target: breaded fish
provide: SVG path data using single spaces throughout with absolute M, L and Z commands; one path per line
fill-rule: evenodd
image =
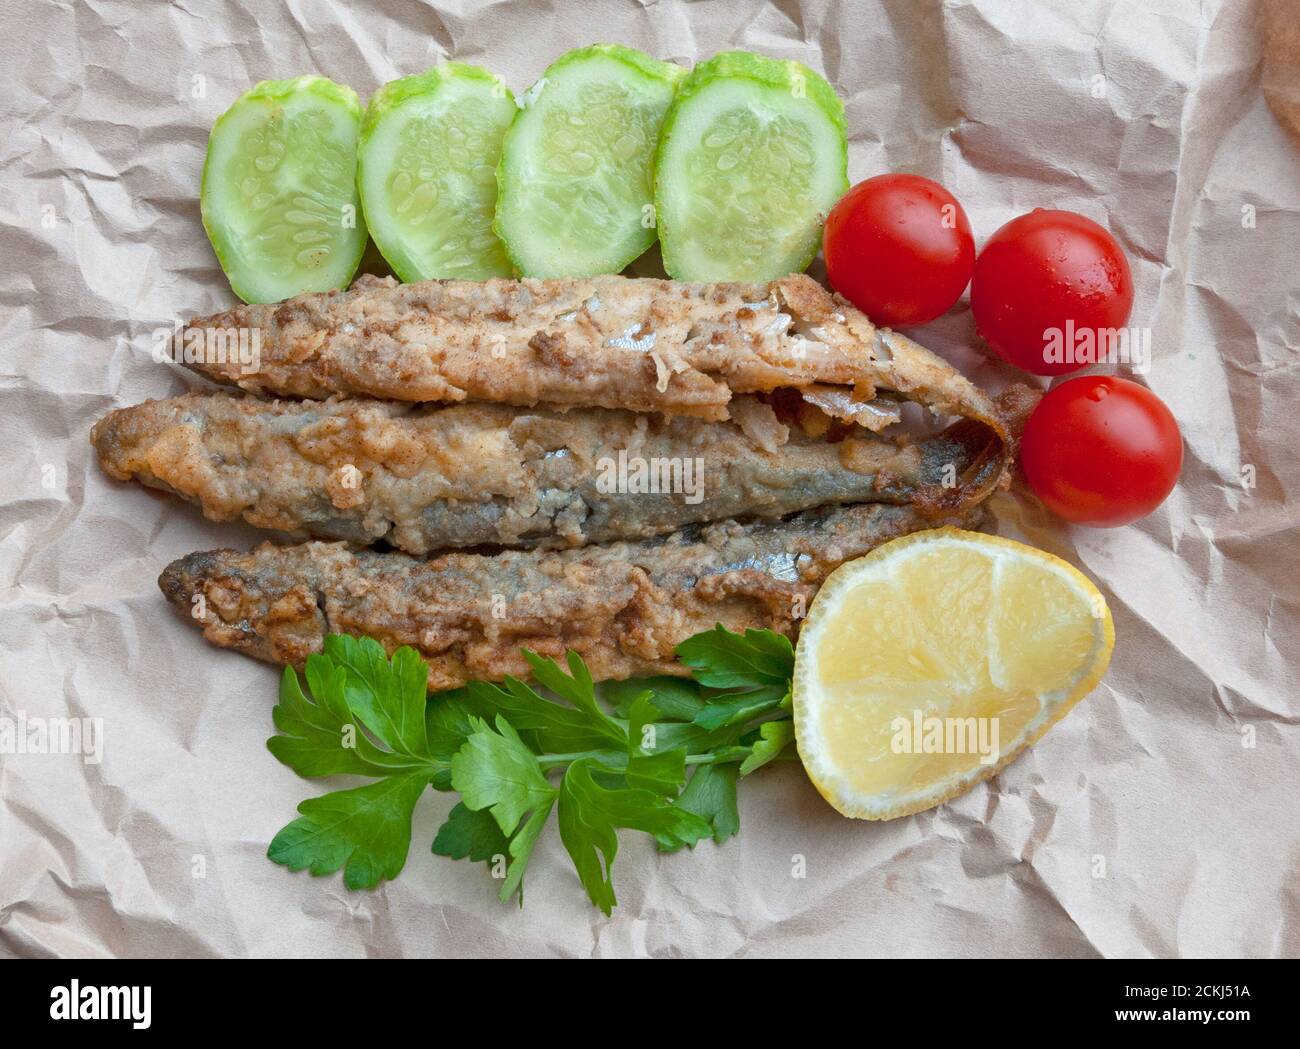
M 323 399 L 338 394 L 424 402 L 482 401 L 529 407 L 542 404 L 650 411 L 724 420 L 733 396 L 793 388 L 840 408 L 846 420 L 855 421 L 853 407 L 888 389 L 946 415 L 972 417 L 1001 430 L 988 398 L 944 361 L 901 335 L 876 328 L 863 313 L 804 274 L 769 282 L 701 284 L 617 276 L 570 280 L 427 281 L 405 285 L 366 275 L 347 291 L 306 294 L 277 304 L 247 305 L 191 322 L 182 334 L 186 364 L 205 375 L 258 394 Z M 232 332 L 246 336 L 248 361 L 226 351 Z
M 390 652 L 402 644 L 417 647 L 430 665 L 429 689 L 444 690 L 475 680 L 498 680 L 508 674 L 529 675 L 520 648 L 559 658 L 567 648 L 579 653 L 597 680 L 687 671 L 673 659 L 675 644 L 720 622 L 730 629 L 770 628 L 792 636 L 816 590 L 834 567 L 890 539 L 921 528 L 946 524 L 976 528 L 983 515 L 981 506 L 933 519 L 913 507 L 877 504 L 815 509 L 784 520 L 744 524 L 728 521 L 636 543 L 617 543 L 556 552 L 508 551 L 492 555 L 450 553 L 425 562 L 401 554 L 351 550 L 344 543 L 264 544 L 246 555 L 229 549 L 195 553 L 169 564 L 158 583 L 170 602 L 202 629 L 207 640 L 272 663 L 301 665 L 331 631 L 376 637 Z
M 734 415 L 749 426 L 600 408 L 526 409 L 479 403 L 431 407 L 366 399 L 269 402 L 218 392 L 154 401 L 109 413 L 91 432 L 101 465 L 114 478 L 136 480 L 196 502 L 213 521 L 239 520 L 301 538 L 322 537 L 366 544 L 382 541 L 411 554 L 488 544 L 524 547 L 560 547 L 655 536 L 694 523 L 741 517 L 778 517 L 817 506 L 861 502 L 910 502 L 940 510 L 976 501 L 999 479 L 996 435 L 969 423 L 918 442 L 897 442 L 841 424 L 833 442 L 780 423 L 772 407 L 746 396 L 732 401 Z

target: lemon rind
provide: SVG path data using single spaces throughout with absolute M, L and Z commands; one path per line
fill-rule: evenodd
M 1081 571 L 1059 557 L 1002 537 L 946 527 L 919 532 L 891 541 L 859 559 L 842 565 L 826 579 L 801 628 L 793 681 L 793 712 L 798 752 L 811 781 L 829 804 L 846 817 L 873 820 L 895 819 L 930 809 L 963 793 L 1003 770 L 1039 739 L 1097 686 L 1107 669 L 1114 643 L 1114 623 L 1109 609 L 1102 598 L 1094 659 L 1069 686 L 1041 697 L 1044 707 L 995 763 L 974 768 L 931 789 L 900 796 L 862 795 L 839 785 L 839 771 L 808 743 L 818 738 L 815 713 L 806 698 L 814 694 L 817 663 L 809 638 L 816 639 L 821 622 L 835 613 L 842 597 L 862 575 L 913 547 L 943 545 L 951 542 L 976 545 L 982 550 L 1001 546 L 1020 560 L 1030 557 L 1064 576 L 1081 594 L 1101 596 L 1095 585 Z

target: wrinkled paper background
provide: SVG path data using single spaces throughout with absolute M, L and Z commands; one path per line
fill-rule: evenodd
M 895 955 L 1134 956 L 1300 955 L 1300 772 L 1297 511 L 1288 498 L 1300 483 L 1296 250 L 1300 240 L 1300 150 L 1259 93 L 1261 49 L 1253 2 L 750 2 L 382 3 L 22 2 L 5 7 L 0 276 L 0 715 L 102 717 L 103 762 L 64 755 L 0 755 L 0 955 Z M 254 543 L 251 529 L 207 523 L 196 510 L 102 475 L 86 442 L 91 422 L 112 408 L 181 392 L 200 381 L 148 357 L 152 329 L 235 302 L 202 232 L 197 196 L 207 134 L 216 116 L 255 81 L 316 72 L 353 85 L 364 99 L 384 82 L 449 58 L 489 66 L 522 92 L 561 51 L 599 38 L 686 63 L 735 46 L 800 60 L 826 73 L 847 103 L 853 180 L 894 169 L 940 178 L 965 204 L 980 243 L 1005 221 L 1035 206 L 1073 208 L 1110 226 L 1130 254 L 1138 290 L 1132 323 L 1153 328 L 1152 386 L 1180 418 L 1187 445 L 1182 484 L 1154 517 L 1117 531 L 1065 527 L 1021 495 L 999 497 L 997 529 L 1067 557 L 1100 583 L 1114 611 L 1119 642 L 1106 681 L 1039 745 L 994 781 L 935 811 L 882 825 L 844 821 L 822 802 L 794 765 L 766 771 L 743 784 L 739 839 L 666 858 L 629 833 L 615 868 L 620 905 L 609 921 L 588 905 L 552 826 L 530 866 L 526 910 L 501 905 L 483 868 L 432 856 L 427 848 L 450 800 L 430 793 L 420 805 L 406 871 L 376 893 L 346 893 L 339 879 L 293 875 L 265 859 L 266 843 L 322 785 L 301 780 L 267 753 L 275 670 L 209 647 L 165 606 L 154 579 L 168 561 L 194 549 Z M 990 388 L 1012 377 L 976 351 L 966 303 L 916 335 Z

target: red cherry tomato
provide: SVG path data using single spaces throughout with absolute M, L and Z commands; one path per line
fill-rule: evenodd
M 1182 465 L 1183 447 L 1179 428 L 1171 412 L 1155 394 L 1134 382 L 1109 376 L 1092 375 L 1072 379 L 1048 391 L 1031 415 L 1023 432 L 1020 459 L 1031 488 L 1050 509 L 1069 521 L 1103 527 L 1125 525 L 1151 513 L 1174 488 Z
M 1005 224 L 986 242 L 976 262 L 971 287 L 971 308 L 979 333 L 1003 359 L 1037 375 L 1062 375 L 1098 361 L 1088 357 L 1088 329 L 1094 347 L 1107 345 L 1096 340 L 1098 333 L 1124 328 L 1133 303 L 1133 283 L 1128 261 L 1112 235 L 1094 221 L 1073 212 L 1037 209 Z
M 837 203 L 828 216 L 824 232 L 824 252 L 830 284 L 878 324 L 886 326 L 910 326 L 927 322 L 943 314 L 958 300 L 970 280 L 975 259 L 974 242 L 967 216 L 955 198 L 937 182 L 916 175 L 884 174 L 858 183 Z

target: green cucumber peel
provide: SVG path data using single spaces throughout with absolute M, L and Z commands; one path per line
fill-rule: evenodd
M 354 275 L 366 245 L 367 233 L 355 185 L 356 151 L 362 111 L 355 91 L 317 75 L 291 79 L 263 82 L 239 97 L 213 125 L 202 177 L 201 208 L 203 223 L 220 264 L 236 294 L 246 302 L 274 302 L 302 293 L 346 287 Z
M 595 45 L 568 52 L 549 66 L 537 83 L 520 97 L 521 108 L 507 132 L 498 169 L 499 191 L 495 228 L 516 268 L 526 277 L 576 278 L 618 272 L 651 247 L 656 237 L 653 197 L 653 161 L 663 117 L 687 71 L 620 45 Z
M 774 279 L 806 268 L 818 252 L 826 214 L 848 187 L 846 122 L 842 102 L 826 79 L 798 62 L 734 51 L 721 53 L 695 67 L 680 87 L 664 122 L 657 151 L 655 204 L 665 268 L 675 279 L 697 281 Z
M 460 63 L 444 63 L 425 72 L 390 82 L 370 99 L 361 125 L 357 183 L 366 221 L 376 245 L 402 281 L 410 282 L 435 278 L 475 280 L 513 276 L 513 267 L 492 227 L 497 197 L 496 173 L 504 134 L 518 108 L 505 82 L 485 69 Z

